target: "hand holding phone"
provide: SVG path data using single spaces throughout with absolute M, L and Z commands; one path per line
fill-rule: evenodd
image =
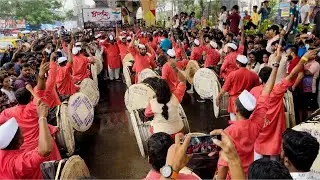
M 214 139 L 218 139 L 221 140 L 221 136 L 219 135 L 200 135 L 192 136 L 191 134 L 191 139 L 189 144 L 187 148 L 187 154 L 203 154 L 215 152 L 217 152 L 221 149 L 214 143 Z

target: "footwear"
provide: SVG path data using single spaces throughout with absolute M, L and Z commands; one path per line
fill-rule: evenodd
M 204 99 L 197 99 L 197 102 L 202 103 L 206 102 L 205 101 Z
M 185 91 L 189 94 L 193 94 L 194 92 L 194 90 L 192 89 Z

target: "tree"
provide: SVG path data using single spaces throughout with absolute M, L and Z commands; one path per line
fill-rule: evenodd
M 0 17 L 5 17 L 9 16 L 13 17 L 17 19 L 25 19 L 29 25 L 38 25 L 44 23 L 52 23 L 57 20 L 62 20 L 63 18 L 62 16 L 54 12 L 56 10 L 62 7 L 62 4 L 57 0 L 1 0 L 0 3 Z
M 73 10 L 70 10 L 66 12 L 65 17 L 67 20 L 71 20 L 75 19 L 76 15 L 75 17 L 74 12 Z

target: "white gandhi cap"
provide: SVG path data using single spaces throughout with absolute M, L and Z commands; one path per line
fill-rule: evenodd
M 131 40 L 131 37 L 129 36 L 125 39 L 130 40 Z
M 195 39 L 194 42 L 195 45 L 199 46 L 200 44 L 199 40 L 197 39 Z
M 147 47 L 143 44 L 139 44 L 138 47 L 141 49 L 145 49 Z
M 15 118 L 12 118 L 0 126 L 0 149 L 4 149 L 9 146 L 9 145 L 14 137 L 18 129 L 18 124 Z
M 212 47 L 216 49 L 218 45 L 217 44 L 215 41 L 210 41 L 211 48 Z
M 237 50 L 237 45 L 233 43 L 227 43 L 226 46 L 231 48 L 235 50 Z
M 176 56 L 176 54 L 174 50 L 173 49 L 169 49 L 167 52 L 168 56 L 172 57 L 172 58 Z
M 248 110 L 249 111 L 253 111 L 255 109 L 256 105 L 256 98 L 250 93 L 246 90 L 245 90 L 238 96 L 240 97 L 238 97 L 240 101 L 244 108 Z
M 78 54 L 81 49 L 80 47 L 73 47 L 72 50 L 72 54 L 76 55 L 77 54 Z
M 109 40 L 113 41 L 114 39 L 113 35 L 110 34 L 109 36 Z
M 58 57 L 58 62 L 59 64 L 64 62 L 67 61 L 67 57 L 60 57 L 59 59 Z
M 81 46 L 83 44 L 81 42 L 77 42 L 76 44 L 75 42 L 75 46 Z
M 247 64 L 248 62 L 248 60 L 246 56 L 242 55 L 238 55 L 237 57 L 237 61 L 238 61 L 243 64 Z

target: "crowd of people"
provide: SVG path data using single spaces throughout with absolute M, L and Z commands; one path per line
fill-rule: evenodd
M 291 0 L 290 18 L 287 25 L 271 25 L 265 34 L 246 35 L 244 21 L 251 22 L 254 28 L 269 17 L 270 9 L 266 0 L 260 8 L 254 7 L 251 16 L 246 12 L 243 20 L 239 14 L 239 8 L 236 4 L 229 13 L 226 8 L 222 6 L 217 28 L 204 27 L 203 29 L 196 28 L 200 21 L 195 18 L 195 13 L 181 13 L 172 18 L 172 22 L 165 28 L 130 26 L 125 28 L 117 27 L 107 31 L 89 31 L 85 30 L 74 33 L 66 31 L 62 26 L 58 32 L 42 32 L 33 35 L 17 48 L 9 47 L 0 61 L 1 108 L 0 119 L 0 179 L 42 178 L 40 164 L 45 161 L 60 160 L 61 156 L 55 141 L 55 135 L 58 130 L 51 123 L 50 113 L 66 99 L 78 91 L 80 81 L 91 77 L 89 66 L 97 61 L 103 60 L 104 71 L 100 81 L 121 81 L 122 61 L 130 52 L 134 61 L 131 70 L 134 75 L 132 83 L 138 83 L 139 73 L 148 68 L 156 70 L 161 78 L 155 77 L 147 78 L 143 82 L 150 85 L 157 96 L 150 101 L 144 112 L 145 117 L 152 118 L 150 131 L 152 135 L 148 141 L 148 160 L 152 167 L 146 179 L 200 179 L 194 175 L 179 173 L 187 164 L 190 159 L 186 152 L 191 137 L 187 136 L 180 145 L 184 125 L 179 113 L 180 104 L 184 96 L 194 93 L 193 86 L 186 81 L 186 70 L 190 62 L 196 62 L 199 67 L 208 68 L 215 71 L 222 85 L 217 97 L 213 97 L 219 107 L 221 97 L 228 93 L 229 98 L 228 111 L 230 115 L 230 125 L 224 130 L 212 130 L 211 135 L 222 135 L 222 140 L 215 140 L 215 144 L 221 147 L 217 169 L 217 179 L 306 179 L 319 178 L 310 169 L 319 152 L 319 141 L 309 133 L 286 129 L 285 110 L 283 100 L 284 94 L 288 91 L 292 92 L 294 99 L 296 125 L 302 122 L 320 106 L 319 79 L 320 65 L 319 0 L 312 13 L 306 0 L 302 0 L 302 6 L 298 12 L 298 0 Z M 300 21 L 304 26 L 312 22 L 316 24 L 312 32 L 305 30 L 299 33 L 296 28 Z M 200 97 L 199 102 L 206 101 Z

